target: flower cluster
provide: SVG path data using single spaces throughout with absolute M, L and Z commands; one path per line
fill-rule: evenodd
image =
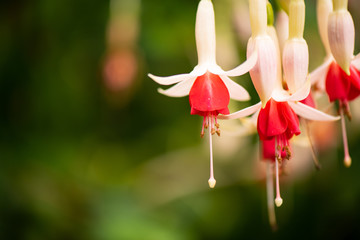
M 215 17 L 211 0 L 201 0 L 199 4 L 196 17 L 195 34 L 198 58 L 198 64 L 189 74 L 182 74 L 166 77 L 160 77 L 149 74 L 150 78 L 162 85 L 176 84 L 167 90 L 159 89 L 160 93 L 173 97 L 189 96 L 191 114 L 199 115 L 203 117 L 201 137 L 208 128 L 210 148 L 210 172 L 209 185 L 212 189 L 216 183 L 213 170 L 212 135 L 216 133 L 220 136 L 220 127 L 218 119 L 226 120 L 243 118 L 251 115 L 258 120 L 255 123 L 262 149 L 262 157 L 269 167 L 267 180 L 269 196 L 273 196 L 273 175 L 275 175 L 276 196 L 274 201 L 268 201 L 281 206 L 283 201 L 280 195 L 279 180 L 279 174 L 281 165 L 292 157 L 291 141 L 294 136 L 301 134 L 300 118 L 315 121 L 335 121 L 341 119 L 343 130 L 345 149 L 345 163 L 348 167 L 351 162 L 347 144 L 344 115 L 351 116 L 348 103 L 360 95 L 360 57 L 354 57 L 354 24 L 350 14 L 347 10 L 347 0 L 318 0 L 317 12 L 320 33 L 327 55 L 324 63 L 310 74 L 308 73 L 309 57 L 308 45 L 303 36 L 305 24 L 305 5 L 304 0 L 290 0 L 286 6 L 287 14 L 281 16 L 281 29 L 276 30 L 273 26 L 273 14 L 271 4 L 266 0 L 249 0 L 250 21 L 252 34 L 247 45 L 247 60 L 233 70 L 225 71 L 216 63 Z M 241 101 L 247 101 L 250 97 L 247 91 L 228 77 L 243 75 L 248 72 L 261 102 L 230 114 L 228 106 L 231 99 Z M 332 116 L 316 109 L 314 100 L 311 95 L 315 93 L 327 93 L 330 102 L 337 101 L 339 108 L 339 116 Z M 269 203 L 269 209 L 274 208 Z

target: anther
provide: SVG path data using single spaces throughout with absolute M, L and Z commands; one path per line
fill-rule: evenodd
M 219 137 L 220 135 L 220 129 L 217 129 L 216 132 Z
M 211 128 L 211 134 L 214 135 L 216 131 L 215 128 Z

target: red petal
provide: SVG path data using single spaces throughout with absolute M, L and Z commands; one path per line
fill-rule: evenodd
M 270 140 L 265 140 L 261 141 L 262 145 L 263 160 L 264 159 L 270 160 L 274 161 L 275 159 L 275 138 L 274 138 Z M 284 158 L 286 157 L 286 153 L 285 151 L 281 151 L 281 157 Z
M 287 122 L 285 118 L 283 116 L 281 112 L 281 106 L 279 110 L 278 105 L 281 105 L 281 103 L 278 103 L 272 99 L 270 99 L 267 103 L 264 109 L 261 109 L 258 118 L 258 122 L 257 127 L 259 136 L 261 140 L 263 140 L 270 139 L 277 135 L 279 135 L 285 132 L 287 127 Z
M 216 114 L 216 115 L 220 113 L 225 114 L 229 114 L 228 106 L 230 99 L 229 93 L 227 87 L 218 75 L 213 74 L 207 71 L 204 75 L 197 77 L 191 89 L 189 94 L 189 98 L 191 109 L 191 114 L 206 115 L 212 112 Z
M 351 65 L 350 68 L 350 76 L 347 76 L 350 82 L 350 85 L 348 94 L 347 98 L 349 101 L 353 100 L 359 96 L 360 94 L 360 73 L 355 67 Z
M 282 112 L 287 121 L 286 138 L 289 139 L 295 134 L 295 135 L 299 135 L 301 132 L 299 128 L 299 121 L 297 116 L 290 106 L 289 107 L 288 103 L 283 103 L 282 106 Z
M 285 134 L 286 138 L 289 139 L 295 134 L 297 135 L 300 134 L 299 123 L 298 117 L 292 109 L 287 102 L 277 102 L 272 99 L 270 99 L 267 103 L 264 109 L 261 109 L 259 114 L 257 127 L 259 136 L 261 140 L 268 140 L 272 139 L 276 136 L 281 136 L 279 135 Z
M 316 107 L 314 99 L 313 99 L 311 91 L 310 91 L 309 95 L 304 99 L 300 101 L 300 102 L 305 104 L 309 106 L 314 108 Z
M 350 82 L 346 76 L 348 75 L 340 68 L 340 67 L 336 62 L 332 62 L 329 68 L 326 78 L 326 91 L 328 95 L 331 102 L 337 100 L 343 100 L 341 101 L 347 100 L 349 90 L 350 86 Z

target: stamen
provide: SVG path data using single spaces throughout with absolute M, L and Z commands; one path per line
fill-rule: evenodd
M 277 230 L 277 225 L 273 199 L 274 199 L 273 177 L 272 165 L 270 161 L 266 161 L 267 166 L 266 171 L 266 178 L 267 196 L 267 200 L 268 212 L 269 222 L 271 226 L 274 231 Z
M 204 117 L 203 120 L 202 128 L 201 133 L 201 138 L 203 138 L 205 133 L 204 134 L 204 130 L 206 123 L 206 117 Z
M 276 173 L 275 171 L 276 177 L 276 194 L 275 203 L 277 207 L 280 207 L 282 205 L 283 201 L 283 200 L 280 195 L 279 177 L 279 159 L 275 159 L 275 169 Z
M 205 123 L 204 128 L 207 129 L 209 124 L 209 118 L 207 115 L 205 118 Z
M 214 121 L 212 114 L 210 117 L 211 117 L 211 133 L 212 135 L 215 134 L 216 130 L 215 132 Z
M 220 136 L 220 126 L 218 122 L 217 121 L 217 116 L 214 116 L 215 120 L 215 124 L 216 130 L 217 135 Z
M 341 121 L 342 129 L 342 133 L 344 148 L 344 164 L 346 167 L 350 167 L 351 165 L 351 161 L 352 161 L 349 153 L 347 137 L 346 130 L 345 120 L 344 115 L 343 109 L 341 106 L 339 112 L 340 110 Z
M 289 147 L 288 145 L 284 147 L 284 151 L 286 152 L 286 158 L 287 160 L 291 159 L 292 155 L 292 153 L 290 149 L 290 145 Z
M 353 120 L 352 119 L 352 115 L 351 114 L 349 105 L 347 101 L 343 103 L 343 107 L 345 115 L 348 117 L 349 121 Z
M 211 128 L 209 128 L 209 136 L 210 152 L 210 177 L 208 181 L 209 186 L 210 188 L 214 188 L 216 184 L 216 181 L 214 177 L 213 166 L 213 158 L 212 141 L 212 137 Z

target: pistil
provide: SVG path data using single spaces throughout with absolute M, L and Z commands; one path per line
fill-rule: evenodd
M 280 207 L 282 205 L 283 201 L 283 200 L 280 195 L 279 175 L 279 161 L 281 161 L 281 152 L 279 152 L 278 148 L 275 149 L 276 153 L 275 166 L 276 184 L 276 194 L 275 203 L 277 207 Z
M 210 177 L 208 181 L 209 186 L 210 188 L 214 188 L 216 184 L 216 181 L 214 177 L 213 164 L 213 158 L 212 141 L 212 131 L 210 127 L 209 129 L 209 136 L 210 152 Z
M 350 167 L 352 161 L 349 153 L 348 144 L 346 129 L 344 114 L 344 107 L 346 107 L 346 103 L 345 105 L 341 104 L 339 110 L 341 118 L 342 132 L 343 141 L 344 147 L 344 164 L 346 167 Z M 346 109 L 345 110 L 346 112 Z

